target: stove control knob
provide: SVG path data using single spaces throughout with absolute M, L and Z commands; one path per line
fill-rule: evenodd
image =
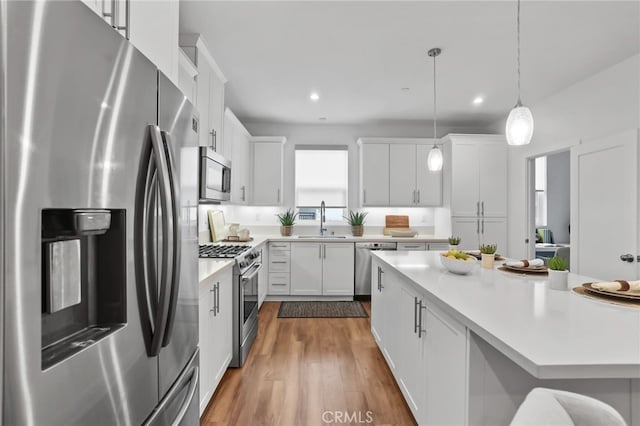
M 243 261 L 242 260 L 239 264 L 240 267 L 243 268 L 247 266 L 247 262 Z

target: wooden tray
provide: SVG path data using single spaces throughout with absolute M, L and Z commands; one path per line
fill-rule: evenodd
M 572 291 L 580 295 L 603 302 L 619 305 L 623 306 L 636 308 L 640 308 L 640 299 L 633 298 L 631 299 L 620 298 L 620 297 L 610 294 L 605 294 L 599 293 L 585 286 L 589 284 L 583 284 L 583 286 L 579 286 L 572 289 Z
M 385 228 L 409 228 L 409 216 L 405 215 L 385 215 Z
M 537 274 L 548 274 L 548 270 L 546 266 L 531 267 L 522 267 L 508 266 L 505 264 L 497 269 L 501 270 L 514 273 Z

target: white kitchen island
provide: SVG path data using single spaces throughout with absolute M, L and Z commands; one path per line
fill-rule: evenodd
M 550 290 L 546 276 L 527 276 L 495 270 L 476 269 L 467 276 L 453 275 L 442 266 L 437 252 L 372 252 L 372 332 L 419 424 L 444 424 L 499 425 L 508 423 L 529 390 L 537 386 L 569 390 L 589 395 L 613 405 L 631 425 L 640 425 L 640 309 L 619 306 L 583 297 L 571 291 Z M 570 273 L 569 282 L 571 287 L 595 280 Z

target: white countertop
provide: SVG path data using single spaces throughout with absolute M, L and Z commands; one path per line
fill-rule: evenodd
M 225 260 L 221 259 L 211 259 L 201 258 L 198 263 L 199 283 L 202 283 L 210 277 L 220 272 L 225 269 L 232 267 L 235 261 L 230 259 Z
M 477 267 L 471 274 L 464 276 L 452 274 L 442 266 L 437 252 L 376 251 L 372 254 L 426 291 L 426 297 L 447 312 L 535 377 L 542 378 L 640 378 L 640 309 L 616 305 L 587 298 L 570 291 L 551 290 L 546 276 L 527 276 Z M 596 280 L 569 273 L 569 286 L 573 287 Z
M 254 238 L 262 238 L 271 241 L 304 242 L 316 242 L 320 241 L 329 242 L 347 242 L 351 243 L 356 242 L 413 242 L 440 243 L 444 243 L 448 244 L 448 237 L 420 234 L 413 237 L 394 237 L 377 234 L 365 234 L 361 237 L 355 237 L 351 235 L 345 235 L 345 238 L 331 238 L 331 236 L 326 237 L 308 238 L 299 238 L 297 234 L 289 237 L 284 237 L 280 235 L 254 236 Z M 307 236 L 311 234 L 299 234 Z

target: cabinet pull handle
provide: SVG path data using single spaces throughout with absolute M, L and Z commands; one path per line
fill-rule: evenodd
M 284 264 L 288 262 L 286 261 L 271 261 L 271 263 L 276 264 Z
M 271 283 L 272 286 L 285 286 L 288 284 L 286 283 Z
M 426 305 L 423 305 L 422 300 L 420 300 L 419 305 L 420 303 L 419 311 L 418 332 L 418 337 L 421 338 L 423 332 L 426 336 L 426 329 L 422 327 L 423 319 L 423 310 L 426 310 Z
M 476 219 L 477 223 L 477 234 L 480 234 L 480 222 L 479 218 Z
M 476 216 L 479 216 L 480 214 L 480 203 L 481 202 L 477 201 L 476 206 Z
M 215 284 L 214 284 L 209 291 L 213 298 L 213 300 L 211 304 L 210 312 L 213 312 L 215 317 L 216 312 L 215 305 L 216 295 L 215 297 L 216 291 L 216 289 Z
M 419 205 L 420 201 L 420 190 L 418 190 L 417 193 L 417 202 Z
M 217 282 L 216 301 L 216 313 L 219 313 L 220 309 L 220 302 L 219 304 L 220 298 L 220 294 L 219 296 L 220 291 L 219 287 L 220 283 L 218 282 Z
M 326 259 L 326 246 L 327 245 L 323 244 L 323 258 Z
M 322 245 L 319 245 L 319 257 L 321 260 L 322 256 Z
M 414 188 L 412 195 L 412 203 L 415 204 L 416 202 L 416 192 Z
M 482 228 L 481 233 L 484 235 L 485 224 L 484 217 L 482 220 Z
M 417 310 L 418 304 L 418 299 L 415 295 L 414 297 L 414 333 L 415 335 L 418 331 Z
M 367 200 L 366 194 L 366 190 L 363 189 L 363 204 L 366 204 Z
M 278 189 L 277 192 L 277 202 L 280 203 L 280 189 Z
M 245 198 L 246 191 L 246 187 L 243 185 L 241 188 L 242 194 L 241 199 L 243 202 L 246 201 Z
M 481 214 L 483 217 L 485 213 L 484 212 L 484 201 L 482 201 L 481 204 Z

